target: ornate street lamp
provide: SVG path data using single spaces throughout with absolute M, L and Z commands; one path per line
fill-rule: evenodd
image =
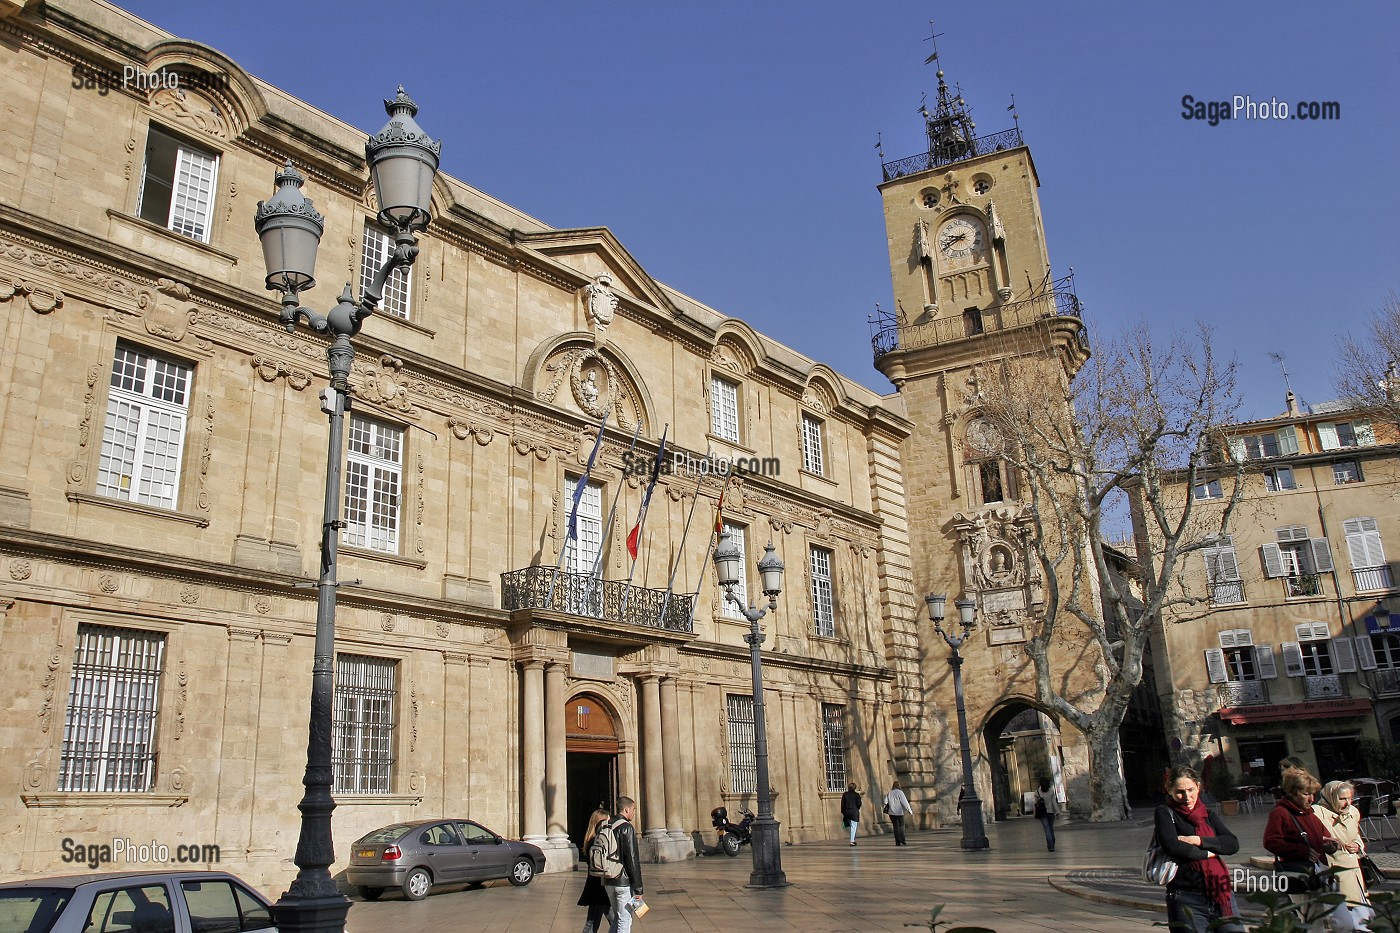
M 742 571 L 742 553 L 728 531 L 722 533 L 713 557 L 720 586 L 724 591 L 726 601 L 735 605 L 750 624 L 751 629 L 745 640 L 750 647 L 755 729 L 755 749 L 758 813 L 752 828 L 753 867 L 749 884 L 758 887 L 778 887 L 788 884 L 781 866 L 781 848 L 778 823 L 772 815 L 772 790 L 769 779 L 761 652 L 765 637 L 758 623 L 767 610 L 744 606 L 736 594 Z M 777 598 L 781 591 L 784 566 L 770 541 L 765 548 L 765 554 L 758 562 L 763 594 L 769 599 L 768 609 L 776 610 Z
M 345 412 L 350 409 L 348 380 L 355 353 L 350 341 L 382 300 L 384 284 L 397 269 L 412 266 L 419 252 L 415 234 L 429 225 L 431 189 L 441 149 L 412 119 L 418 108 L 400 86 L 395 100 L 384 102 L 391 119 L 381 132 L 367 141 L 366 154 L 380 206 L 379 221 L 394 231 L 395 246 L 357 303 L 347 282 L 336 306 L 326 315 L 299 306 L 299 293 L 314 287 L 316 254 L 325 221 L 300 191 L 305 179 L 289 163 L 275 175 L 277 190 L 273 197 L 257 206 L 254 222 L 265 256 L 267 289 L 281 292 L 280 322 L 291 333 L 299 320 L 331 339 L 327 352 L 331 386 L 322 392 L 322 408 L 330 419 L 321 547 L 307 762 L 303 783 L 306 791 L 298 807 L 303 817 L 295 859 L 299 874 L 272 910 L 281 933 L 342 933 L 350 902 L 339 892 L 328 871 L 335 858 L 330 822 L 333 810 L 332 715 L 337 542 L 340 527 L 341 451 Z
M 958 599 L 955 603 L 960 615 L 961 635 L 954 635 L 943 628 L 947 598 L 945 594 L 931 594 L 926 597 L 930 618 L 937 633 L 941 635 L 951 650 L 949 663 L 953 671 L 963 774 L 963 784 L 959 802 L 963 832 L 961 842 L 961 848 L 977 850 L 989 848 L 989 842 L 985 834 L 981 801 L 976 792 L 967 726 L 961 670 L 963 662 L 960 649 L 967 639 L 974 624 L 976 602 L 969 598 Z

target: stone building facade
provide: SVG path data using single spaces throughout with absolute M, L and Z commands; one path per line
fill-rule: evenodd
M 1156 647 L 1158 685 L 1172 749 L 1196 758 L 1216 755 L 1244 785 L 1273 787 L 1281 758 L 1296 757 L 1324 781 L 1367 774 L 1359 739 L 1395 740 L 1400 733 L 1400 618 L 1395 574 L 1388 556 L 1400 553 L 1400 510 L 1393 495 L 1400 441 L 1393 426 L 1344 401 L 1300 408 L 1290 391 L 1284 414 L 1228 428 L 1230 450 L 1243 467 L 1240 494 L 1227 536 L 1213 538 L 1191 556 L 1183 574 L 1187 591 L 1200 601 L 1165 624 Z M 1226 472 L 1178 493 L 1192 496 L 1198 512 L 1214 517 L 1233 498 L 1234 474 Z
M 755 560 L 770 539 L 788 569 L 778 609 L 765 618 L 767 725 L 784 840 L 814 840 L 838 831 L 836 799 L 847 783 L 886 787 L 899 755 L 889 712 L 916 643 L 901 447 L 913 426 L 878 396 L 738 321 L 655 282 L 606 228 L 556 230 L 442 174 L 419 258 L 357 338 L 345 470 L 336 653 L 337 867 L 359 834 L 403 818 L 464 816 L 545 846 L 552 867 L 571 865 L 583 818 L 601 799 L 636 796 L 647 856 L 661 860 L 693 855 L 712 806 L 754 804 L 747 623 L 722 606 L 706 551 L 723 482 L 703 464 L 741 460 L 752 469 L 728 484 L 722 516 L 745 548 L 750 599 L 757 599 Z M 385 250 L 358 131 L 258 80 L 206 45 L 171 36 L 99 0 L 21 4 L 0 21 L 0 88 L 17 145 L 0 152 L 0 296 L 6 351 L 0 358 L 0 640 L 10 671 L 4 696 L 0 877 L 61 869 L 63 841 L 218 845 L 221 865 L 273 890 L 290 878 L 304 763 L 327 431 L 317 394 L 325 384 L 325 341 L 279 327 L 251 217 L 288 159 L 326 220 L 313 307 L 330 307 L 342 279 L 356 291 Z M 634 568 L 625 546 L 661 437 L 668 445 Z M 567 536 L 575 489 L 584 477 L 577 544 Z M 177 79 L 122 83 L 124 68 Z M 601 423 L 606 424 L 596 466 L 586 469 Z

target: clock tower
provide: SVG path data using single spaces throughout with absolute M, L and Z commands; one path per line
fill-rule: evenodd
M 1018 127 L 979 137 L 966 102 L 939 69 L 935 109 L 923 109 L 927 150 L 883 165 L 882 196 L 896 310 L 881 317 L 874 340 L 875 365 L 898 389 L 891 401 L 917 426 L 902 448 L 914 593 L 972 597 L 977 603 L 976 626 L 961 649 L 975 788 L 989 820 L 1019 813 L 1029 778 L 1047 776 L 1087 803 L 1086 782 L 1073 780 L 1087 770 L 1087 747 L 1071 727 L 1063 732 L 1036 702 L 1033 667 L 1023 648 L 1043 617 L 1043 579 L 1031 546 L 1033 525 L 1017 473 L 999 456 L 1002 440 L 980 410 L 1004 362 L 1032 363 L 1054 399 L 1090 355 L 1072 277 L 1056 278 L 1051 271 L 1038 196 L 1037 170 Z M 926 806 L 956 822 L 961 768 L 948 649 L 925 616 L 903 633 L 924 648 L 911 656 L 895 624 L 889 650 L 899 676 L 895 719 L 901 771 Z M 1091 664 L 1080 683 L 1065 683 L 1067 690 L 1093 690 Z

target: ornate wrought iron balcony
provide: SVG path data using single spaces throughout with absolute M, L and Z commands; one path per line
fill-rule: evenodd
M 1210 586 L 1210 605 L 1217 606 L 1241 604 L 1246 602 L 1245 590 L 1243 581 L 1221 581 Z
M 1383 696 L 1389 696 L 1400 695 L 1400 668 L 1382 668 L 1375 672 L 1377 692 Z
M 1332 674 L 1330 675 L 1309 675 L 1304 677 L 1304 696 L 1306 700 L 1315 700 L 1341 698 L 1349 696 L 1340 675 Z
M 958 147 L 949 147 L 883 163 L 883 179 L 887 181 L 998 151 L 1002 151 L 1024 145 L 1019 128 L 1013 128 L 973 139 L 969 145 L 960 141 Z
M 871 320 L 875 333 L 871 338 L 875 359 L 895 350 L 908 350 L 1021 327 L 1041 320 L 1062 317 L 1083 318 L 1082 307 L 1075 293 L 1072 273 L 1050 283 L 1049 288 L 1037 295 L 1003 305 L 995 305 L 972 315 L 968 313 L 938 318 L 919 324 L 902 325 L 892 313 L 884 312 Z M 1080 330 L 1080 341 L 1088 341 L 1085 333 Z
M 1218 706 L 1223 707 L 1234 707 L 1252 705 L 1267 705 L 1269 702 L 1267 681 L 1249 681 L 1227 682 L 1217 686 Z
M 625 581 L 602 580 L 590 575 L 560 571 L 556 574 L 553 567 L 531 566 L 502 574 L 502 607 L 508 611 L 523 609 L 549 610 L 618 623 L 689 633 L 693 632 L 691 596 L 673 593 L 668 598 L 665 591 L 628 585 Z

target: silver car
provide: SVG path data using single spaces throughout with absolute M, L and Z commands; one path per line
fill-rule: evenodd
M 158 871 L 150 872 L 102 872 L 27 880 L 0 884 L 0 930 L 21 933 L 248 933 L 276 933 L 267 900 L 235 876 L 221 872 L 187 871 Z
M 377 899 L 387 888 L 398 887 L 410 901 L 423 899 L 434 885 L 479 882 L 503 878 L 518 886 L 529 884 L 536 873 L 544 869 L 544 851 L 532 844 L 509 840 L 468 819 L 440 819 L 389 825 L 370 833 L 353 843 L 346 879 L 367 900 Z

